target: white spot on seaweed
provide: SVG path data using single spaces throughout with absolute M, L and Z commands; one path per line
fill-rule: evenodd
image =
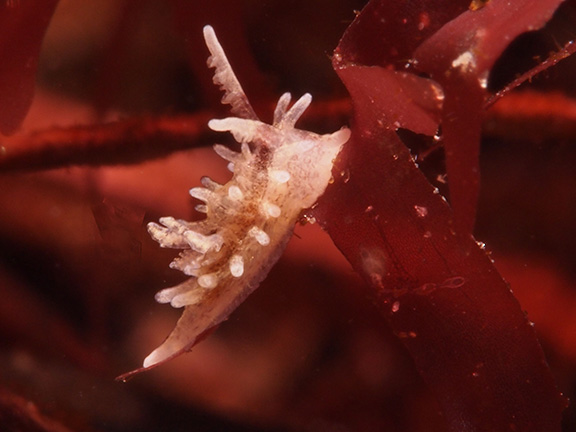
M 364 271 L 369 277 L 372 283 L 379 288 L 383 288 L 383 280 L 386 273 L 386 259 L 383 250 L 379 248 L 361 248 L 360 253 L 362 260 L 362 266 Z
M 486 89 L 488 88 L 488 73 L 487 71 L 483 73 L 478 77 L 478 81 L 481 88 Z
M 441 86 L 435 83 L 432 83 L 431 86 L 434 96 L 438 101 L 442 101 L 445 99 L 445 95 L 443 90 Z
M 453 68 L 460 68 L 461 71 L 465 72 L 469 72 L 476 68 L 476 60 L 472 52 L 466 51 L 453 60 L 452 64 L 451 64 Z
M 446 184 L 447 182 L 447 174 L 438 174 L 436 178 L 436 179 L 439 183 Z
M 418 217 L 423 218 L 427 216 L 428 215 L 428 211 L 427 207 L 415 205 L 414 208 Z

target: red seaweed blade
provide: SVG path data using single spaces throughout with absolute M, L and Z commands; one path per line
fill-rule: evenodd
M 485 94 L 481 85 L 469 99 L 470 81 L 456 73 L 440 82 L 445 93 L 468 95 L 455 105 L 445 101 L 440 115 L 438 85 L 430 80 L 398 71 L 399 58 L 410 59 L 415 49 L 433 56 L 421 46 L 435 46 L 429 41 L 440 40 L 450 45 L 450 39 L 440 38 L 445 24 L 462 12 L 465 2 L 393 2 L 371 1 L 348 29 L 335 53 L 334 67 L 351 95 L 355 113 L 352 138 L 337 163 L 335 182 L 326 192 L 314 214 L 357 271 L 368 281 L 371 294 L 393 330 L 403 341 L 420 371 L 442 405 L 450 431 L 559 431 L 564 402 L 555 385 L 532 327 L 506 283 L 496 271 L 490 259 L 464 227 L 471 223 L 457 223 L 449 206 L 426 179 L 394 131 L 400 127 L 432 135 L 441 117 L 444 129 L 449 116 L 445 109 L 462 106 L 453 126 L 450 148 L 473 149 L 479 146 L 480 123 L 467 117 L 480 115 Z M 557 4 L 549 1 L 545 12 L 534 9 L 532 26 L 542 26 Z M 475 205 L 473 175 L 451 171 L 453 182 L 460 180 L 472 190 L 472 209 Z M 487 50 L 483 65 L 489 69 L 506 44 Z M 484 23 L 491 31 L 509 33 L 505 23 L 494 19 L 492 23 Z M 460 160 L 462 167 L 476 167 L 473 157 Z M 426 13 L 425 43 L 418 27 Z M 412 31 L 401 31 L 396 27 L 413 21 Z M 450 51 L 450 47 L 435 48 L 439 56 Z M 497 8 L 505 2 L 492 1 Z M 461 158 L 459 150 L 453 156 Z
M 476 10 L 468 10 L 446 24 L 417 48 L 412 54 L 417 69 L 427 73 L 442 85 L 445 94 L 442 127 L 448 177 L 450 184 L 450 197 L 457 227 L 470 233 L 473 228 L 479 191 L 480 177 L 478 166 L 480 135 L 484 103 L 488 97 L 487 82 L 490 70 L 498 58 L 514 38 L 527 31 L 532 31 L 543 27 L 563 0 L 517 0 L 513 2 L 493 0 Z
M 38 58 L 44 34 L 58 1 L 54 0 L 36 2 L 5 1 L 0 7 L 0 56 L 2 60 L 2 67 L 0 71 L 0 133 L 7 135 L 12 134 L 20 125 L 27 113 L 33 98 Z

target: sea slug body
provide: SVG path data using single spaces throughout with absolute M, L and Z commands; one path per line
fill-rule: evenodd
M 228 162 L 233 175 L 228 183 L 221 185 L 206 177 L 201 178 L 201 186 L 190 189 L 190 195 L 204 203 L 196 205 L 196 210 L 206 214 L 206 219 L 196 222 L 189 222 L 168 217 L 160 218 L 160 224 L 148 223 L 148 232 L 162 247 L 182 249 L 180 254 L 169 266 L 191 277 L 180 285 L 162 290 L 155 297 L 159 303 L 168 303 L 177 308 L 183 307 L 184 311 L 175 328 L 163 343 L 144 360 L 143 368 L 151 368 L 190 349 L 200 336 L 223 321 L 261 282 L 282 253 L 303 210 L 312 206 L 323 193 L 330 180 L 333 162 L 351 133 L 346 127 L 332 134 L 320 135 L 295 128 L 295 124 L 311 102 L 311 95 L 305 94 L 289 108 L 291 96 L 288 92 L 281 96 L 274 112 L 273 124 L 265 124 L 259 120 L 242 89 L 211 26 L 205 26 L 204 37 L 211 55 L 207 64 L 215 69 L 214 81 L 224 92 L 222 102 L 230 104 L 232 113 L 238 117 L 211 120 L 207 125 L 215 131 L 230 132 L 241 145 L 241 152 L 236 152 L 222 145 L 214 145 L 215 152 Z

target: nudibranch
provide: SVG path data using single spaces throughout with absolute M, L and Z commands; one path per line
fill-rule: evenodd
M 242 148 L 239 153 L 217 143 L 214 147 L 215 152 L 229 163 L 228 167 L 234 176 L 225 184 L 219 184 L 207 177 L 201 179 L 202 187 L 193 187 L 189 195 L 205 203 L 196 206 L 196 210 L 206 214 L 205 219 L 193 222 L 166 217 L 160 218 L 160 224 L 148 223 L 148 232 L 162 247 L 182 249 L 181 253 L 169 266 L 191 277 L 179 285 L 159 291 L 154 298 L 160 303 L 169 303 L 176 308 L 185 308 L 174 329 L 164 342 L 144 359 L 143 368 L 151 368 L 192 348 L 199 337 L 223 321 L 263 280 L 283 251 L 303 210 L 311 207 L 324 192 L 330 181 L 334 160 L 350 135 L 349 129 L 344 128 L 332 134 L 322 135 L 295 128 L 295 124 L 311 102 L 311 94 L 305 94 L 289 108 L 291 96 L 288 92 L 281 96 L 276 106 L 272 125 L 260 122 L 233 71 L 212 27 L 206 25 L 203 30 L 205 41 L 211 55 L 208 59 L 208 66 L 215 69 L 213 81 L 225 92 L 221 103 L 230 104 L 234 117 L 212 120 L 207 124 L 213 131 L 230 132 Z

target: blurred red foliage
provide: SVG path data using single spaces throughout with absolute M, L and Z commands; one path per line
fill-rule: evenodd
M 0 110 L 0 133 L 5 135 L 13 133 L 20 126 L 30 107 L 34 94 L 35 81 L 39 56 L 40 48 L 45 32 L 57 4 L 59 0 L 49 0 L 36 4 L 28 2 L 10 1 L 4 1 L 0 8 L 0 27 L 2 31 L 2 37 L 0 41 L 0 58 L 2 58 L 2 67 L 0 71 L 0 99 L 2 103 Z

